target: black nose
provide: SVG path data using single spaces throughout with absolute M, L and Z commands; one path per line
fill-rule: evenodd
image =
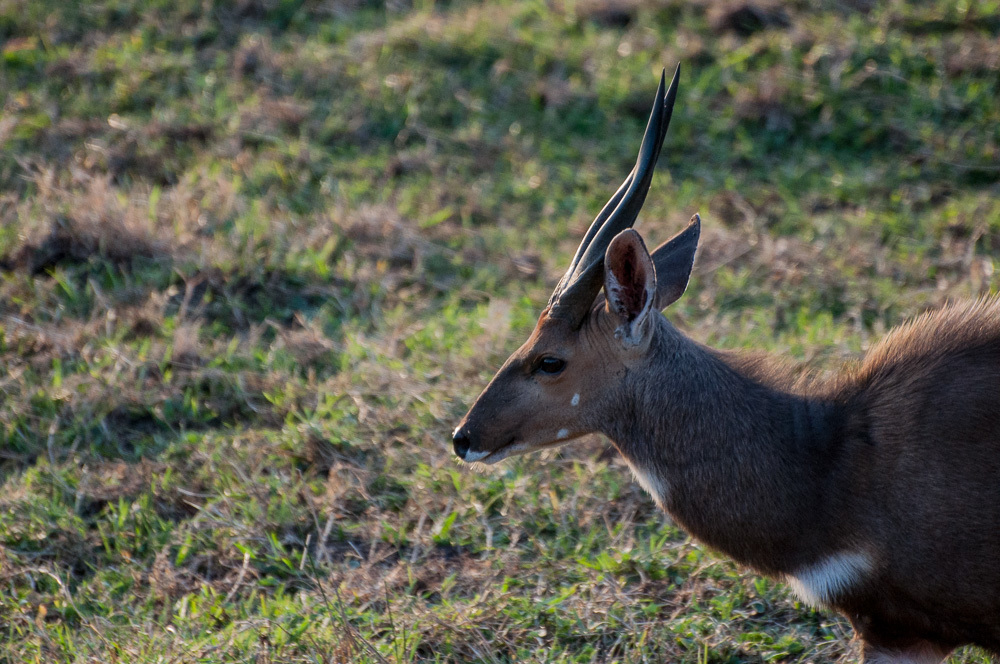
M 469 437 L 465 431 L 457 428 L 453 434 L 453 442 L 454 450 L 457 456 L 464 460 L 469 450 L 471 443 Z

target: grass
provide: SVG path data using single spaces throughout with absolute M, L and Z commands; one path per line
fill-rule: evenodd
M 749 573 L 695 544 L 656 510 L 601 439 L 474 473 L 452 459 L 448 433 L 493 372 L 527 332 L 589 221 L 630 168 L 660 68 L 683 64 L 681 95 L 641 228 L 654 245 L 699 210 L 706 226 L 692 286 L 669 316 L 698 340 L 725 347 L 764 349 L 827 369 L 857 355 L 889 327 L 929 307 L 996 289 L 994 262 L 1000 254 L 1000 2 L 830 0 L 824 3 L 648 0 L 469 1 L 117 0 L 84 3 L 0 1 L 0 438 L 0 662 L 800 662 L 848 662 L 855 656 L 845 621 L 801 605 L 784 586 Z M 950 662 L 988 662 L 971 648 Z

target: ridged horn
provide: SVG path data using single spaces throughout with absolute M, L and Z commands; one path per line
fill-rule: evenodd
M 613 238 L 621 231 L 633 225 L 645 200 L 671 117 L 676 96 L 680 69 L 679 64 L 667 89 L 665 81 L 665 69 L 661 78 L 635 166 L 623 183 L 599 213 L 585 235 L 570 265 L 548 301 L 549 317 L 568 319 L 577 327 L 587 314 L 603 283 L 603 263 L 605 251 Z

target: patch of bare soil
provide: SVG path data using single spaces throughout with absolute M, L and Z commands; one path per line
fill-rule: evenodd
M 713 30 L 718 33 L 731 32 L 743 37 L 748 37 L 760 31 L 771 28 L 787 28 L 791 26 L 791 18 L 781 4 L 775 3 L 764 3 L 742 2 L 713 2 L 708 11 L 708 17 Z

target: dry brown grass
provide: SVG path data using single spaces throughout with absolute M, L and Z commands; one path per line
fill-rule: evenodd
M 81 174 L 79 186 L 63 187 L 57 180 L 53 170 L 37 174 L 33 181 L 39 192 L 37 203 L 41 205 L 41 218 L 48 222 L 23 223 L 20 242 L 4 260 L 9 269 L 18 269 L 37 274 L 68 260 L 82 262 L 98 257 L 120 266 L 131 266 L 136 259 L 170 260 L 173 252 L 166 235 L 158 230 L 138 198 L 122 198 L 107 176 L 92 178 Z M 23 205 L 20 211 L 25 219 L 34 211 Z
M 845 623 L 796 605 L 783 588 L 735 569 L 667 524 L 601 438 L 488 470 L 455 466 L 448 431 L 508 352 L 521 341 L 604 196 L 629 168 L 659 67 L 682 61 L 682 98 L 640 230 L 655 244 L 698 209 L 706 222 L 695 278 L 669 317 L 699 340 L 726 347 L 754 347 L 807 362 L 801 376 L 855 357 L 888 327 L 931 305 L 991 289 L 997 240 L 991 19 L 974 8 L 830 1 L 818 7 L 762 1 L 586 0 L 549 3 L 276 2 L 142 8 L 138 2 L 20 5 L 0 2 L 4 83 L 11 91 L 0 120 L 0 248 L 5 268 L 0 279 L 0 517 L 0 625 L 16 636 L 0 645 L 0 661 L 240 661 L 464 662 L 851 661 Z

